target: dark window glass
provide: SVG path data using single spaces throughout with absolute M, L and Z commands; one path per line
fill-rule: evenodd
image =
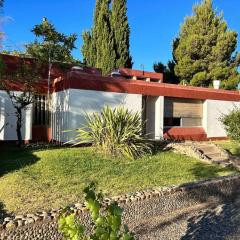
M 33 125 L 48 125 L 49 119 L 49 114 L 47 101 L 47 97 L 44 95 L 36 95 L 34 99 L 33 116 Z
M 181 118 L 180 118 L 166 117 L 168 118 L 164 118 L 164 126 L 168 127 L 175 126 L 181 126 Z

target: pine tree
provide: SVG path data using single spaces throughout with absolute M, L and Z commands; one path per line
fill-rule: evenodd
M 129 51 L 130 45 L 130 29 L 128 21 L 127 12 L 127 0 L 113 0 L 112 5 L 112 15 L 111 22 L 112 28 L 114 32 L 115 45 L 117 61 L 116 62 L 116 67 L 123 67 L 132 68 L 132 58 Z
M 213 9 L 212 0 L 204 0 L 201 4 L 195 6 L 193 10 L 194 12 L 193 16 L 186 17 L 185 21 L 181 28 L 179 36 L 174 42 L 173 54 L 176 61 L 175 72 L 180 78 L 180 79 L 185 81 L 192 85 L 199 86 L 211 86 L 213 80 L 222 80 L 222 88 L 230 89 L 235 88 L 239 80 L 239 75 L 236 68 L 239 66 L 239 56 L 235 55 L 234 54 L 237 44 L 237 33 L 228 29 L 226 21 L 224 21 L 222 14 L 219 14 Z

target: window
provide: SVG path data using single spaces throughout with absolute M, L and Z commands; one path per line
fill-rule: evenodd
M 181 126 L 181 118 L 166 117 L 165 119 L 164 117 L 164 126 L 166 127 Z
M 202 100 L 188 99 L 181 98 L 165 97 L 164 102 L 164 127 L 198 127 L 202 126 L 203 108 L 203 104 Z
M 49 121 L 49 114 L 48 105 L 47 96 L 43 95 L 35 95 L 34 99 L 33 112 L 33 125 L 48 125 Z
M 200 118 L 182 118 L 182 127 L 197 127 L 202 126 L 202 119 Z

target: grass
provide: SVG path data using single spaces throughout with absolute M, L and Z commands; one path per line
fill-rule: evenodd
M 214 143 L 219 146 L 228 151 L 233 155 L 239 157 L 240 157 L 240 143 L 235 141 L 229 140 L 225 141 L 215 141 Z
M 39 210 L 47 210 L 51 208 L 56 208 L 83 200 L 82 189 L 92 180 L 97 182 L 100 189 L 109 196 L 146 189 L 157 186 L 164 186 L 183 183 L 220 176 L 232 174 L 234 170 L 225 169 L 215 165 L 207 164 L 196 159 L 174 153 L 170 151 L 158 153 L 151 157 L 146 157 L 135 161 L 117 158 L 106 157 L 96 152 L 91 148 L 67 148 L 38 150 L 24 149 L 14 149 L 1 150 L 0 165 L 0 203 L 5 205 L 5 209 L 9 212 L 21 213 L 32 212 Z

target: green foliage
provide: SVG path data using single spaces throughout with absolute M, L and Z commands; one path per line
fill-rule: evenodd
M 153 68 L 155 72 L 159 73 L 163 73 L 164 75 L 164 82 L 167 83 L 177 84 L 179 83 L 179 79 L 175 74 L 174 69 L 175 65 L 175 61 L 173 60 L 169 61 L 168 60 L 167 66 L 165 65 L 161 62 L 154 63 Z
M 228 114 L 222 115 L 220 119 L 225 128 L 226 131 L 228 136 L 234 140 L 239 141 L 240 141 L 240 109 L 236 107 Z
M 28 59 L 23 56 L 20 56 L 16 65 L 16 69 L 14 70 L 8 71 L 7 67 L 4 63 L 2 58 L 0 58 L 0 87 L 7 92 L 10 99 L 15 110 L 15 115 L 17 119 L 16 125 L 16 129 L 18 140 L 18 146 L 20 147 L 22 144 L 22 135 L 21 131 L 23 123 L 23 111 L 27 110 L 28 106 L 33 103 L 36 84 L 41 80 L 40 71 L 41 66 L 37 61 L 30 63 Z M 12 85 L 19 85 L 21 88 L 21 92 L 15 93 L 17 92 L 12 91 Z
M 81 50 L 84 58 L 84 62 L 88 65 L 101 68 L 104 75 L 110 73 L 113 69 L 121 67 L 132 67 L 132 59 L 129 52 L 129 41 L 130 31 L 126 14 L 127 9 L 126 6 L 126 0 L 114 0 L 112 3 L 112 9 L 110 9 L 110 0 L 97 0 L 94 15 L 94 23 L 91 31 L 85 31 L 83 34 L 83 39 L 84 43 Z
M 115 46 L 116 54 L 116 66 L 117 68 L 122 67 L 132 68 L 133 63 L 132 62 L 132 58 L 129 51 L 130 45 L 130 29 L 127 16 L 127 0 L 113 0 L 112 3 L 111 25 L 114 33 Z
M 239 66 L 239 55 L 235 54 L 237 43 L 237 32 L 227 29 L 227 24 L 224 20 L 222 14 L 219 15 L 213 8 L 211 0 L 203 0 L 201 4 L 194 6 L 194 14 L 185 18 L 185 21 L 181 28 L 179 37 L 174 40 L 173 49 L 173 55 L 176 62 L 175 73 L 179 76 L 181 81 L 184 80 L 192 85 L 199 86 L 211 86 L 214 79 L 223 81 L 222 87 L 228 89 L 235 89 L 240 79 L 236 68 Z
M 52 24 L 44 17 L 41 24 L 35 25 L 32 31 L 38 39 L 33 43 L 26 45 L 26 52 L 30 55 L 39 60 L 48 61 L 50 56 L 52 62 L 73 62 L 74 60 L 71 55 L 71 51 L 75 48 L 74 44 L 77 38 L 76 34 L 74 34 L 67 36 L 61 33 L 57 32 L 53 24 Z
M 199 72 L 195 74 L 190 82 L 190 85 L 195 86 L 209 86 L 209 82 L 206 81 L 207 77 L 207 75 L 206 71 L 202 71 L 204 72 Z
M 102 206 L 103 197 L 101 193 L 96 193 L 96 188 L 94 183 L 92 183 L 84 189 L 85 196 L 86 206 L 90 213 L 90 215 L 94 224 L 94 228 L 92 234 L 88 236 L 84 234 L 85 229 L 75 217 L 73 214 L 69 215 L 65 212 L 60 218 L 59 223 L 59 230 L 67 239 L 74 240 L 110 240 L 134 240 L 133 236 L 129 232 L 126 226 L 124 226 L 124 231 L 121 230 L 122 224 L 122 214 L 123 210 L 120 208 L 116 202 L 111 203 L 110 205 L 105 208 Z
M 1 51 L 1 54 L 11 55 L 15 56 L 24 57 L 22 56 L 26 57 L 30 57 L 30 55 L 29 55 L 24 52 L 17 50 L 10 51 L 6 50 L 2 50 L 4 51 Z
M 109 0 L 102 0 L 101 6 L 98 15 L 97 24 L 94 31 L 97 32 L 97 38 L 95 38 L 95 46 L 96 52 L 92 53 L 97 55 L 96 56 L 96 67 L 101 68 L 103 73 L 106 74 L 111 72 L 115 67 L 116 56 L 116 52 L 114 48 L 114 36 L 111 27 L 110 21 L 110 17 Z
M 122 155 L 131 158 L 137 158 L 147 153 L 151 153 L 151 146 L 144 138 L 141 134 L 142 130 L 142 125 L 141 118 L 139 113 L 134 113 L 122 107 L 112 109 L 108 107 L 104 107 L 100 114 L 96 114 L 88 115 L 86 117 L 87 124 L 82 128 L 77 129 L 76 144 L 91 143 L 96 147 L 105 153 L 110 154 L 114 156 Z
M 83 59 L 84 64 L 91 66 L 95 66 L 95 63 L 96 55 L 93 54 L 94 50 L 95 49 L 93 45 L 93 41 L 91 33 L 88 31 L 84 31 L 82 35 L 83 41 L 84 43 L 81 50 L 84 57 L 84 61 Z
M 75 216 L 72 214 L 70 215 L 62 215 L 59 220 L 59 231 L 68 239 L 75 240 L 84 239 L 84 235 L 83 237 L 84 232 L 84 228 L 76 218 L 75 220 Z M 87 239 L 86 237 L 85 239 Z

